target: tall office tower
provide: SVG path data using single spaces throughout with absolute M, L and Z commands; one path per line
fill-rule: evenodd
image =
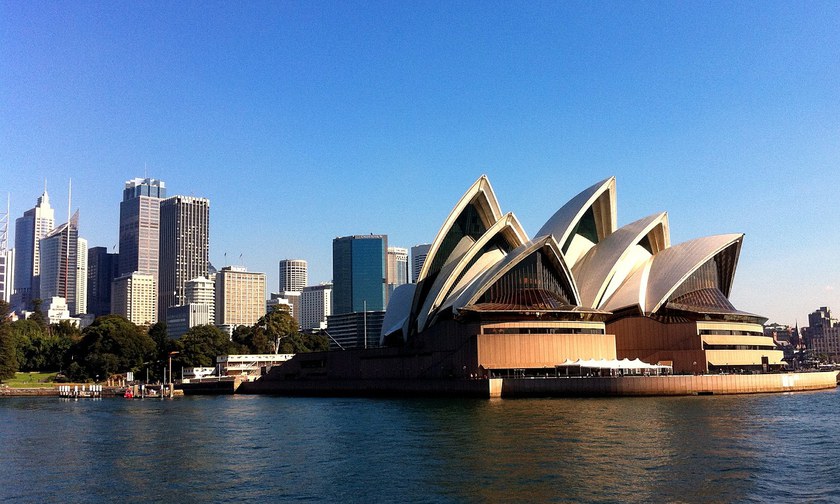
M 265 296 L 266 278 L 265 273 L 249 272 L 243 267 L 227 266 L 217 273 L 215 281 L 215 309 L 216 325 L 225 326 L 254 325 L 266 312 L 266 300 Z
M 104 316 L 111 313 L 111 288 L 112 282 L 118 275 L 119 260 L 117 254 L 107 252 L 107 247 L 94 247 L 88 249 L 87 297 L 88 312 L 96 317 Z
M 165 183 L 161 180 L 149 178 L 136 178 L 125 182 L 122 201 L 120 205 L 119 246 L 119 262 L 118 275 L 122 276 L 136 271 L 142 273 L 152 275 L 157 283 L 158 279 L 159 259 L 160 221 L 159 219 L 160 202 L 166 195 Z
M 308 284 L 307 261 L 299 259 L 284 259 L 279 262 L 279 292 L 294 291 L 300 292 Z
M 432 244 L 419 244 L 411 247 L 412 265 L 412 283 L 416 283 L 418 277 L 430 248 Z
M 209 324 L 215 324 L 215 281 L 205 277 L 197 277 L 185 283 L 185 304 L 208 305 L 208 310 Z
M 79 212 L 77 211 L 68 222 L 57 227 L 40 241 L 40 273 L 39 277 L 40 295 L 44 300 L 54 297 L 61 297 L 65 299 L 71 314 L 77 314 L 77 282 L 78 246 L 78 226 Z
M 10 292 L 13 288 L 12 284 L 9 280 L 11 273 L 10 268 L 12 268 L 8 246 L 9 203 L 7 200 L 7 208 L 5 213 L 0 213 L 0 300 L 4 301 L 8 303 L 10 300 Z
M 385 310 L 386 302 L 386 261 L 387 235 L 358 235 L 356 236 L 338 237 L 333 240 L 333 314 L 339 314 L 367 311 Z
M 16 219 L 15 228 L 15 259 L 13 308 L 17 310 L 29 309 L 32 299 L 40 296 L 37 291 L 39 287 L 40 263 L 40 240 L 46 236 L 54 227 L 54 210 L 50 207 L 48 194 L 45 188 L 44 193 L 39 197 L 35 207 L 26 211 L 22 217 Z
M 160 255 L 158 279 L 159 284 L 158 313 L 160 320 L 165 320 L 167 307 L 185 304 L 185 282 L 200 276 L 207 276 L 209 267 L 209 214 L 210 204 L 209 199 L 177 195 L 160 202 Z
M 409 276 L 408 269 L 408 249 L 397 247 L 388 247 L 387 252 L 387 281 L 388 299 L 390 299 L 391 293 L 395 290 L 397 286 L 408 283 Z
M 139 325 L 151 325 L 157 322 L 157 290 L 153 275 L 133 272 L 129 274 L 120 276 L 113 281 L 111 291 L 111 313 L 121 315 L 133 323 Z
M 332 283 L 321 283 L 323 284 L 312 286 L 307 286 L 303 288 L 300 298 L 300 322 L 301 330 L 308 331 L 326 329 L 327 316 L 332 315 Z
M 78 238 L 77 243 L 76 285 L 76 314 L 87 314 L 87 294 L 88 248 L 88 243 L 86 239 L 82 238 Z
M 5 281 L 3 300 L 11 305 L 13 292 L 15 265 L 15 249 L 13 248 L 7 250 L 3 258 L 3 268 L 5 271 L 4 277 Z

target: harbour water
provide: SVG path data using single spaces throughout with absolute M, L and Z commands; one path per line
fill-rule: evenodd
M 831 390 L 807 393 L 734 396 L 585 399 L 481 400 L 294 398 L 259 396 L 188 397 L 171 400 L 12 398 L 0 400 L 0 502 L 576 502 L 835 502 L 840 494 L 840 392 Z

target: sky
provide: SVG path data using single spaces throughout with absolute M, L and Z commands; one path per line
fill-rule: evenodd
M 513 211 L 531 235 L 574 194 L 609 176 L 616 175 L 619 226 L 660 211 L 669 212 L 672 244 L 707 235 L 742 232 L 745 237 L 731 298 L 736 307 L 781 323 L 807 325 L 807 314 L 822 305 L 840 309 L 840 2 L 650 2 L 330 1 L 176 2 L 0 2 L 0 196 L 9 195 L 12 221 L 34 205 L 46 182 L 58 223 L 66 220 L 68 184 L 72 178 L 72 208 L 80 210 L 80 233 L 92 247 L 117 245 L 119 208 L 124 181 L 144 175 L 164 180 L 169 195 L 184 194 L 211 199 L 210 259 L 216 267 L 237 263 L 267 274 L 268 290 L 277 290 L 279 259 L 307 259 L 311 284 L 331 280 L 333 237 L 355 234 L 388 234 L 391 247 L 431 242 L 455 202 L 480 175 L 487 174 L 504 212 Z

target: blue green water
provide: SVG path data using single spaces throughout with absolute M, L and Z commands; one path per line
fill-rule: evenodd
M 13 398 L 0 400 L 0 502 L 577 502 L 837 502 L 840 491 L 840 393 L 833 391 L 796 394 L 662 398 L 495 400 L 429 400 L 286 398 L 259 396 L 188 397 L 171 400 L 63 400 L 48 398 Z

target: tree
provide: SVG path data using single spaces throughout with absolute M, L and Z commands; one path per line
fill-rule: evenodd
M 257 353 L 273 353 L 277 343 L 298 334 L 298 322 L 285 310 L 276 309 L 268 313 L 259 319 L 253 328 L 253 340 L 254 346 L 261 345 L 266 351 L 255 352 Z
M 29 315 L 28 320 L 31 320 L 38 324 L 43 332 L 47 332 L 48 328 L 48 322 L 42 310 L 43 301 L 37 298 L 32 300 L 33 312 Z
M 236 353 L 240 350 L 237 345 L 230 340 L 228 334 L 212 325 L 200 325 L 191 328 L 178 340 L 182 348 L 176 360 L 180 365 L 188 367 L 205 366 L 215 366 L 217 356 Z
M 0 300 L 0 381 L 14 377 L 18 367 L 17 355 L 15 342 L 11 330 L 11 324 L 9 320 L 9 305 L 4 301 Z
M 15 342 L 18 364 L 21 371 L 37 371 L 46 369 L 47 355 L 52 345 L 51 338 L 47 332 L 43 330 L 35 320 L 31 318 L 18 320 L 12 323 L 10 328 Z
M 106 378 L 118 372 L 139 371 L 145 362 L 153 358 L 155 354 L 155 343 L 147 334 L 134 324 L 119 315 L 107 315 L 96 319 L 93 324 L 85 329 L 81 340 L 72 346 L 68 354 L 68 376 L 75 379 L 84 379 L 98 376 Z
M 67 354 L 72 346 L 80 341 L 82 336 L 79 327 L 67 320 L 63 320 L 56 324 L 51 325 L 51 331 L 53 336 L 52 345 L 47 361 L 47 368 L 51 370 L 61 370 Z

